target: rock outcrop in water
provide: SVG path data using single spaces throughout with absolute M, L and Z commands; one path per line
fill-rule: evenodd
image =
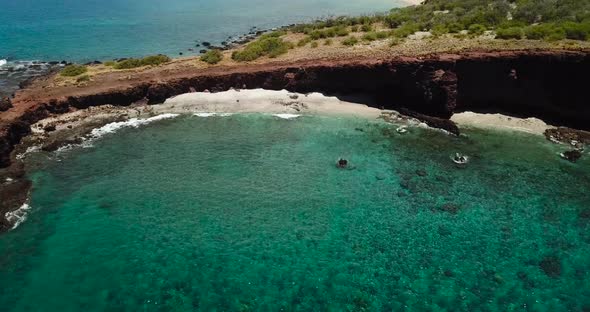
M 321 92 L 331 94 L 362 94 L 371 96 L 376 107 L 402 111 L 406 114 L 421 119 L 431 126 L 441 128 L 456 134 L 459 130 L 450 119 L 453 113 L 465 111 L 484 112 L 497 112 L 522 117 L 536 117 L 553 124 L 590 131 L 590 110 L 587 93 L 587 75 L 590 70 L 590 51 L 504 51 L 500 52 L 474 52 L 459 54 L 441 54 L 424 57 L 398 57 L 386 60 L 371 60 L 357 59 L 333 61 L 322 60 L 246 65 L 231 67 L 213 67 L 209 69 L 185 69 L 174 72 L 164 70 L 129 79 L 121 73 L 95 77 L 86 87 L 49 87 L 38 81 L 29 82 L 24 90 L 18 92 L 12 102 L 14 108 L 0 114 L 0 169 L 12 165 L 11 153 L 22 138 L 30 133 L 30 125 L 53 114 L 68 112 L 71 108 L 83 108 L 108 104 L 124 106 L 140 101 L 155 104 L 164 102 L 167 98 L 184 93 L 208 90 L 214 92 L 227 90 L 231 88 L 244 89 L 261 88 L 273 90 L 285 89 L 296 92 Z

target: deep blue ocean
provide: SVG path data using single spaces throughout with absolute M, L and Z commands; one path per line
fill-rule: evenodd
M 404 3 L 400 0 L 299 0 L 295 1 L 273 0 L 224 0 L 218 1 L 200 0 L 0 0 L 0 59 L 15 60 L 62 60 L 82 62 L 162 53 L 174 56 L 182 52 L 186 55 L 197 42 L 207 41 L 215 44 L 246 33 L 253 27 L 264 29 L 331 16 L 383 12 Z

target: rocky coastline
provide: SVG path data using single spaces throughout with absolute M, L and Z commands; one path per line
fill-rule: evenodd
M 416 57 L 399 56 L 383 59 L 356 58 L 333 60 L 327 59 L 211 67 L 211 68 L 156 69 L 132 77 L 123 73 L 99 76 L 86 86 L 51 86 L 51 76 L 41 77 L 31 81 L 11 99 L 2 99 L 2 107 L 7 109 L 0 113 L 0 169 L 0 193 L 2 200 L 0 204 L 0 232 L 10 229 L 11 225 L 3 216 L 23 204 L 32 184 L 26 180 L 23 164 L 16 159 L 15 147 L 32 132 L 31 126 L 46 118 L 90 107 L 110 105 L 119 106 L 159 104 L 176 95 L 193 92 L 218 92 L 233 89 L 252 89 L 285 90 L 301 93 L 318 92 L 342 96 L 362 94 L 371 99 L 368 104 L 374 108 L 397 110 L 404 114 L 421 120 L 430 126 L 444 129 L 450 133 L 459 134 L 459 128 L 450 118 L 456 113 L 468 111 L 487 113 L 499 113 L 520 117 L 535 117 L 554 125 L 566 127 L 562 131 L 552 132 L 551 136 L 563 141 L 577 139 L 590 144 L 590 138 L 571 129 L 590 130 L 590 108 L 587 104 L 587 74 L 590 70 L 590 50 L 524 50 L 520 51 L 475 51 L 460 53 L 442 53 Z

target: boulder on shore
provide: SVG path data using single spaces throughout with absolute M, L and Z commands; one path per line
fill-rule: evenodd
M 6 111 L 14 106 L 12 104 L 10 98 L 6 97 L 2 97 L 4 98 L 0 98 L 0 111 Z

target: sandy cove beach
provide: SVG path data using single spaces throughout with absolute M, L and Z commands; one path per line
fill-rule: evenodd
M 416 119 L 404 116 L 393 110 L 382 110 L 362 104 L 345 101 L 333 96 L 326 96 L 319 93 L 301 94 L 284 90 L 276 91 L 259 89 L 245 90 L 231 90 L 216 93 L 198 92 L 182 94 L 168 99 L 161 105 L 148 105 L 140 103 L 125 107 L 107 105 L 82 109 L 44 119 L 32 125 L 32 132 L 17 149 L 17 158 L 21 159 L 31 152 L 38 150 L 53 151 L 68 145 L 81 145 L 87 139 L 93 137 L 92 133 L 100 133 L 100 128 L 111 123 L 116 127 L 134 126 L 157 120 L 158 116 L 169 118 L 179 115 L 195 115 L 203 117 L 226 114 L 256 113 L 271 114 L 279 118 L 289 119 L 307 115 L 313 115 L 337 117 L 355 117 L 376 120 L 380 118 L 398 125 L 427 127 L 424 123 Z M 519 131 L 539 135 L 553 127 L 538 119 L 533 118 L 525 119 L 506 116 L 499 114 L 481 114 L 469 112 L 455 114 L 451 119 L 461 127 L 467 127 L 509 131 Z

